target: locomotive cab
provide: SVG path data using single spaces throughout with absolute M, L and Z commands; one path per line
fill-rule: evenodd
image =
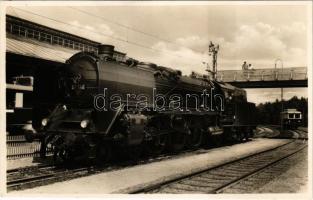
M 219 83 L 220 86 L 225 96 L 225 109 L 223 113 L 222 112 L 221 123 L 226 137 L 236 137 L 235 140 L 242 140 L 242 138 L 249 138 L 253 136 L 253 131 L 256 127 L 257 122 L 255 114 L 256 110 L 255 103 L 247 102 L 247 98 L 246 91 L 240 88 L 238 88 L 226 83 Z

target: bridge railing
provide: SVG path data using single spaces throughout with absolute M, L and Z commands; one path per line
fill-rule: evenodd
M 229 70 L 221 71 L 217 73 L 217 79 L 220 81 L 230 82 L 243 81 L 241 82 L 250 81 L 277 81 L 298 80 L 307 80 L 307 69 L 305 68 L 287 68 L 287 69 L 280 70 L 282 69 L 277 70 L 273 69 L 265 69 L 243 70 Z

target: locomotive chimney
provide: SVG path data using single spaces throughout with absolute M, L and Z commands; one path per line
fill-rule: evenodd
M 107 57 L 112 59 L 113 58 L 114 50 L 114 46 L 112 45 L 102 45 L 102 44 L 98 46 L 98 55 L 103 58 Z

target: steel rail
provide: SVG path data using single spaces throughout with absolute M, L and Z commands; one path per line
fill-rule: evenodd
M 288 154 L 285 156 L 266 165 L 256 169 L 249 173 L 243 175 L 227 183 L 226 184 L 219 187 L 212 191 L 214 193 L 222 193 L 222 191 L 243 180 L 261 172 L 266 169 L 278 163 L 287 158 L 288 158 L 301 151 L 308 146 L 306 145 L 303 146 L 295 151 L 294 151 L 290 154 Z
M 205 169 L 200 170 L 196 172 L 189 174 L 183 175 L 177 178 L 172 178 L 174 179 L 164 181 L 160 183 L 156 183 L 143 188 L 135 189 L 136 190 L 129 192 L 132 194 L 143 193 L 147 193 L 151 191 L 155 190 L 162 187 L 163 186 L 178 182 L 188 178 L 202 174 L 206 172 L 218 169 L 228 165 L 234 164 L 244 160 L 252 158 L 269 152 L 274 151 L 293 143 L 297 141 L 298 140 L 293 140 L 289 142 L 274 148 L 262 151 L 255 154 L 249 155 L 245 157 L 228 162 L 222 164 L 217 166 Z M 219 188 L 215 189 L 218 190 Z M 225 183 L 224 186 L 226 186 Z M 215 192 L 213 191 L 212 191 L 213 193 Z

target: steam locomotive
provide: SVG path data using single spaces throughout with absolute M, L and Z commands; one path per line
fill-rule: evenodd
M 53 70 L 42 68 L 35 73 L 33 92 L 34 96 L 33 117 L 32 123 L 37 133 L 26 135 L 29 140 L 36 138 L 41 139 L 41 156 L 45 156 L 47 146 L 51 146 L 53 150 L 55 159 L 62 162 L 76 160 L 90 159 L 105 162 L 111 159 L 113 150 L 122 151 L 132 159 L 143 153 L 151 155 L 156 155 L 166 151 L 177 152 L 187 148 L 192 149 L 226 140 L 242 141 L 252 137 L 256 124 L 254 116 L 255 110 L 255 104 L 247 102 L 246 92 L 229 84 L 212 80 L 207 76 L 193 73 L 189 76 L 183 76 L 180 71 L 150 63 L 141 62 L 131 59 L 121 62 L 113 59 L 114 46 L 108 45 L 100 45 L 97 53 L 80 52 L 71 57 L 64 66 L 57 67 Z

